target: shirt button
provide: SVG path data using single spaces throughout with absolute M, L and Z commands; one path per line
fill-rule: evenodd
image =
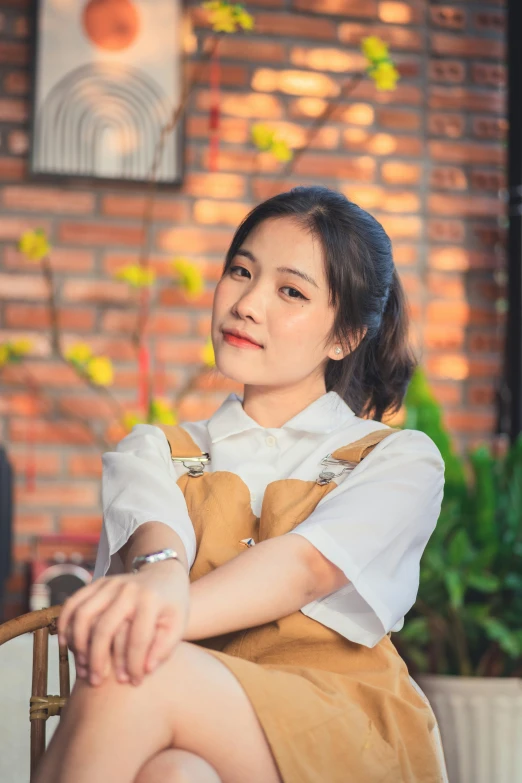
M 267 446 L 272 447 L 276 444 L 276 440 L 274 436 L 269 436 L 266 438 L 266 442 Z

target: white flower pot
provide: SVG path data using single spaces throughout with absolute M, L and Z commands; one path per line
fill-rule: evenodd
M 420 675 L 415 678 L 430 701 L 439 724 L 450 783 L 522 783 L 522 678 L 496 678 Z

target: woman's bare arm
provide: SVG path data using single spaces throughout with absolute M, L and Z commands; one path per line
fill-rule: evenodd
M 275 537 L 259 543 L 191 584 L 189 616 L 184 638 L 188 641 L 202 639 L 229 632 L 259 625 L 281 618 L 297 611 L 310 602 L 331 593 L 348 583 L 343 572 L 326 559 L 314 546 L 299 534 Z
M 177 552 L 187 574 L 189 569 L 186 551 L 181 539 L 177 533 L 165 523 L 154 521 L 150 521 L 139 526 L 124 545 L 120 548 L 119 553 L 122 558 L 125 571 L 130 572 L 133 558 L 137 556 L 151 553 L 166 548 L 172 548 Z M 146 569 L 156 564 L 142 566 Z

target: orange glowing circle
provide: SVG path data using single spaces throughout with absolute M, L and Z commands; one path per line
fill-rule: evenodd
M 134 3 L 129 0 L 89 0 L 84 9 L 82 21 L 85 33 L 94 45 L 102 49 L 112 51 L 120 51 L 131 45 L 138 34 L 140 23 L 138 11 Z

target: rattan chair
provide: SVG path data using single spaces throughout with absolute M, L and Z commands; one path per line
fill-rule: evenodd
M 51 607 L 24 614 L 0 625 L 0 645 L 26 633 L 33 632 L 33 652 L 32 685 L 29 710 L 29 718 L 31 725 L 30 756 L 30 773 L 32 778 L 46 747 L 46 722 L 49 717 L 60 715 L 70 693 L 70 675 L 67 645 L 59 646 L 59 680 L 60 696 L 47 695 L 48 679 L 48 636 L 57 633 L 57 619 L 63 606 L 57 605 Z

